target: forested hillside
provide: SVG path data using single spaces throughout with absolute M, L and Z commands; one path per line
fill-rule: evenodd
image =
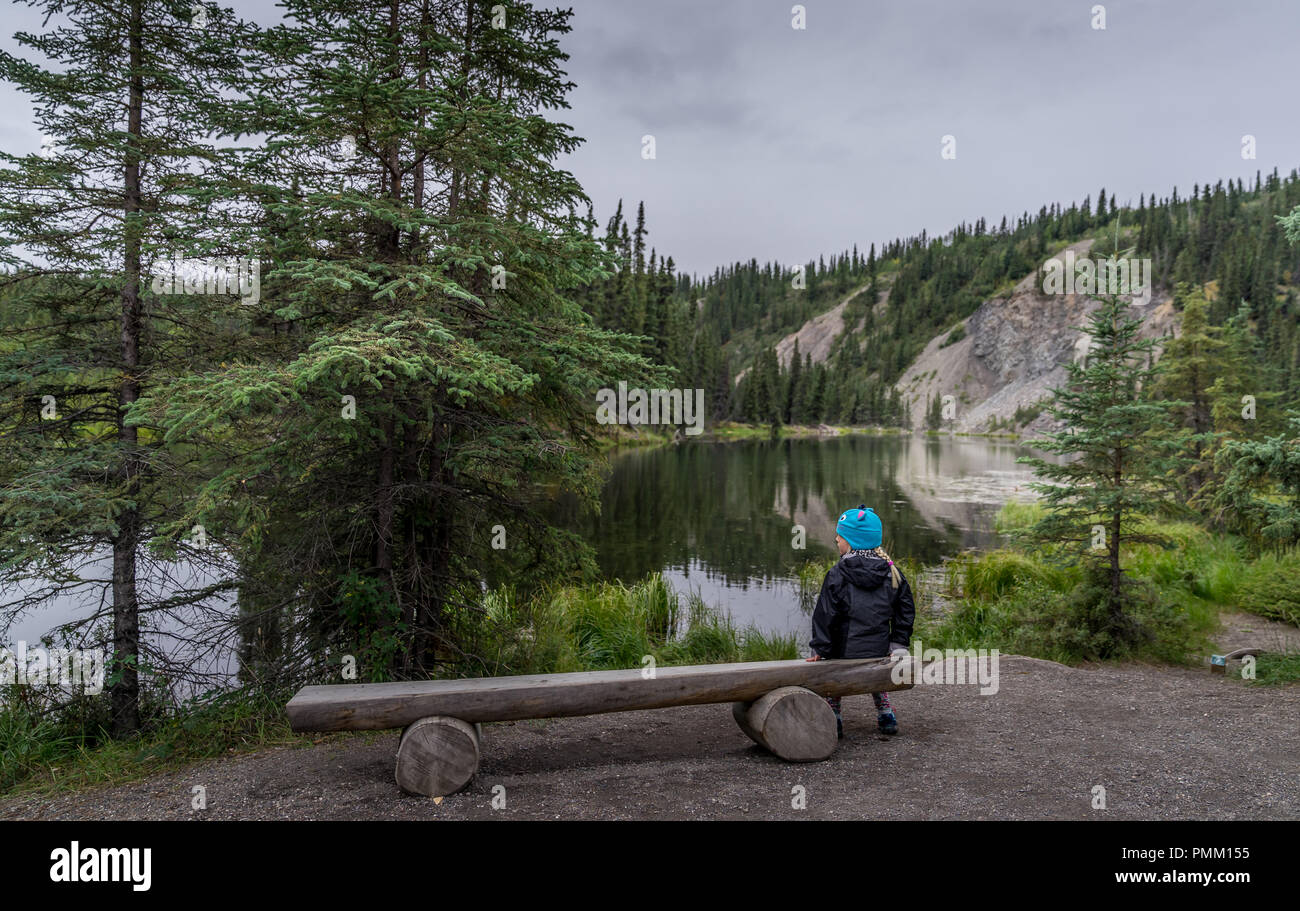
M 802 289 L 795 267 L 779 263 L 737 262 L 700 279 L 676 275 L 671 257 L 645 251 L 649 232 L 643 205 L 631 230 L 620 208 L 608 223 L 602 242 L 617 271 L 589 289 L 585 304 L 602 326 L 647 335 L 646 352 L 676 369 L 684 386 L 706 388 L 713 418 L 758 423 L 908 424 L 906 406 L 892 386 L 933 337 L 952 330 L 989 298 L 1005 293 L 1068 244 L 1091 238 L 1094 257 L 1119 252 L 1151 259 L 1155 286 L 1171 290 L 1179 283 L 1208 286 L 1211 324 L 1224 325 L 1244 301 L 1275 389 L 1292 398 L 1300 386 L 1300 316 L 1295 299 L 1300 253 L 1286 242 L 1277 218 L 1300 204 L 1300 178 L 1294 169 L 1284 180 L 1276 171 L 1248 185 L 1240 179 L 1194 186 L 1191 195 L 1142 193 L 1136 206 L 1122 206 L 1104 189 L 1067 208 L 1056 202 L 993 227 L 983 218 L 960 225 L 940 239 L 921 234 L 869 247 L 865 256 L 856 248 L 802 265 Z M 843 310 L 843 329 L 822 364 L 801 352 L 795 362 L 775 356 L 776 342 L 860 290 Z M 957 342 L 960 328 L 947 338 Z

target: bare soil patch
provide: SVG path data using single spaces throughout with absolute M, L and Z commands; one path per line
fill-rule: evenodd
M 874 707 L 868 695 L 845 698 L 846 737 L 830 760 L 796 766 L 760 751 L 736 726 L 726 704 L 587 717 L 485 725 L 480 773 L 466 790 L 439 802 L 400 794 L 392 777 L 398 733 L 331 737 L 316 745 L 278 748 L 168 771 L 138 782 L 51 797 L 31 795 L 0 800 L 0 818 L 19 819 L 1111 819 L 1300 819 L 1300 687 L 1262 688 L 1200 670 L 1126 664 L 1073 668 L 1035 659 L 1003 657 L 999 693 L 981 696 L 977 686 L 920 686 L 894 696 L 901 733 L 889 739 L 876 732 Z M 190 808 L 194 785 L 206 787 L 207 810 Z M 1106 788 L 1107 810 L 1092 809 L 1095 785 Z M 792 809 L 792 791 L 801 785 L 807 809 Z M 493 792 L 504 786 L 505 809 L 492 809 Z

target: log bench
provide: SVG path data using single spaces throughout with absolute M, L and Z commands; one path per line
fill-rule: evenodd
M 287 713 L 294 732 L 328 732 L 403 728 L 396 759 L 395 779 L 403 791 L 436 798 L 456 792 L 469 782 L 478 767 L 482 722 L 576 716 L 702 704 L 731 703 L 734 720 L 753 741 L 785 760 L 800 762 L 822 760 L 833 754 L 838 742 L 834 713 L 823 697 L 909 689 L 913 683 L 894 683 L 892 672 L 898 662 L 917 662 L 913 656 L 816 661 L 792 660 L 571 673 L 485 678 L 306 686 L 288 702 Z M 919 679 L 919 666 L 898 676 L 907 682 Z

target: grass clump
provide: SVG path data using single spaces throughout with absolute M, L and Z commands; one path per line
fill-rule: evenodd
M 1300 625 L 1300 554 L 1292 551 L 1279 554 L 1265 554 L 1255 561 L 1244 574 L 1234 592 L 1234 601 L 1239 608 L 1273 620 Z
M 1029 528 L 1040 520 L 1046 513 L 1040 503 L 1011 500 L 1004 504 L 994 518 L 994 526 L 996 531 L 1003 534 L 1009 534 Z
M 496 621 L 487 651 L 492 659 L 482 661 L 480 673 L 498 675 L 634 668 L 646 666 L 649 655 L 657 666 L 788 659 L 798 657 L 797 635 L 767 634 L 754 627 L 737 628 L 729 616 L 705 603 L 697 594 L 686 595 L 686 601 L 657 573 L 635 584 L 610 583 L 559 588 L 523 603 L 514 602 L 512 591 L 502 590 L 485 598 L 486 613 Z
M 169 767 L 283 743 L 304 743 L 306 739 L 291 732 L 283 709 L 292 692 L 259 693 L 241 690 L 211 696 L 163 714 L 149 713 L 142 735 L 115 741 L 108 736 L 108 693 L 82 698 L 54 707 L 40 690 L 24 686 L 6 686 L 0 696 L 0 794 L 21 791 L 53 792 L 138 779 L 164 766 Z
M 1263 653 L 1257 657 L 1255 668 L 1255 678 L 1244 681 L 1249 685 L 1274 686 L 1291 684 L 1300 682 L 1300 653 Z
M 1078 573 L 1027 554 L 1012 550 L 998 550 L 950 562 L 948 571 L 950 588 L 954 575 L 960 576 L 959 582 L 963 595 L 968 598 L 987 601 L 999 599 L 1030 583 L 1058 592 L 1067 591 L 1077 578 Z

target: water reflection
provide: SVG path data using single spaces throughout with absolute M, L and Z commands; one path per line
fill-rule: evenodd
M 659 570 L 680 587 L 698 589 L 708 601 L 729 607 L 739 623 L 754 622 L 767 629 L 797 629 L 803 626 L 790 580 L 792 568 L 807 558 L 833 555 L 834 520 L 844 508 L 864 501 L 879 513 L 885 525 L 885 545 L 892 555 L 934 563 L 965 548 L 990 546 L 998 541 L 992 518 L 1007 498 L 1032 496 L 1027 486 L 1032 474 L 1015 460 L 1029 451 L 1016 443 L 975 438 L 855 435 L 826 439 L 751 440 L 728 443 L 690 442 L 671 447 L 633 450 L 613 457 L 599 515 L 583 514 L 571 498 L 560 502 L 560 522 L 581 532 L 593 545 L 604 575 L 629 581 Z M 806 549 L 798 550 L 792 546 L 794 525 L 806 528 Z
M 803 631 L 808 623 L 800 610 L 791 571 L 808 557 L 832 557 L 835 519 L 841 509 L 865 501 L 884 520 L 886 548 L 897 558 L 911 557 L 928 564 L 967 548 L 996 544 L 992 517 L 1009 497 L 1029 497 L 1030 472 L 1014 460 L 1029 450 L 1013 443 L 981 439 L 859 435 L 825 439 L 686 443 L 676 446 L 633 450 L 613 457 L 599 516 L 582 512 L 573 497 L 558 501 L 556 521 L 582 533 L 593 546 L 604 575 L 631 582 L 659 570 L 681 591 L 697 591 L 707 602 L 729 610 L 738 624 L 754 623 L 768 631 Z M 231 681 L 236 671 L 233 595 L 220 595 L 201 607 L 144 617 L 143 646 L 158 658 L 188 665 L 195 677 L 217 686 Z M 35 642 L 56 626 L 80 622 L 80 643 L 107 639 L 104 591 L 110 568 L 107 553 L 88 554 L 80 571 L 87 584 L 83 590 L 61 594 L 0 629 L 5 640 Z M 219 581 L 188 564 L 150 563 L 140 569 L 145 600 L 154 602 Z M 795 524 L 805 528 L 805 549 L 793 547 Z M 0 605 L 21 596 L 22 591 L 0 592 Z
M 187 598 L 234 577 L 234 563 L 214 546 L 206 563 L 160 560 L 142 548 L 137 567 L 137 582 L 141 606 L 140 645 L 142 668 L 170 668 L 177 672 L 165 676 L 174 698 L 179 700 L 213 689 L 229 688 L 238 673 L 238 638 L 233 621 L 237 614 L 233 593 L 219 592 L 186 604 Z M 64 557 L 58 584 L 49 579 L 31 579 L 0 588 L 0 643 L 13 648 L 19 641 L 35 647 L 48 635 L 55 647 L 98 648 L 106 655 L 111 652 L 112 626 L 112 553 L 104 546 L 82 553 L 69 553 Z M 154 606 L 173 600 L 179 603 L 163 611 Z M 19 604 L 36 602 L 30 609 L 18 611 Z

